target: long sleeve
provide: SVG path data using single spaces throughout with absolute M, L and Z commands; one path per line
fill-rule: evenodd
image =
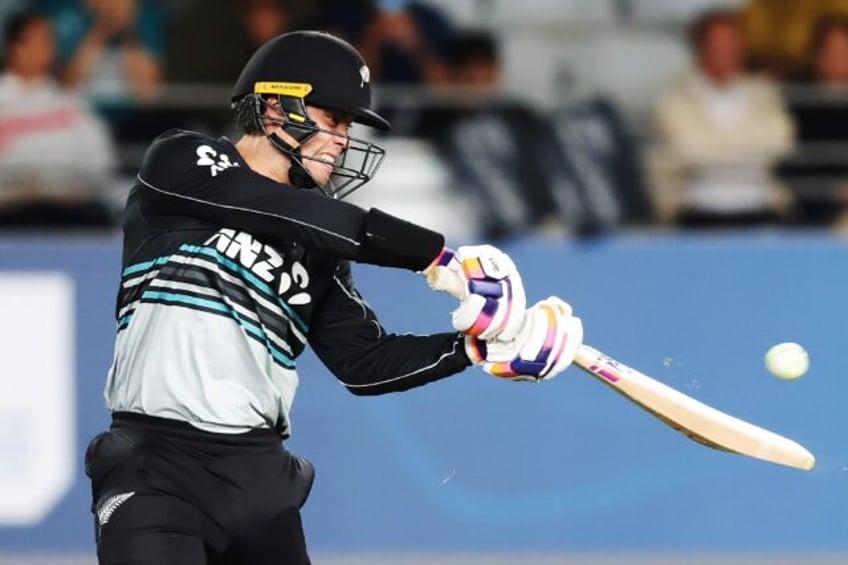
M 140 214 L 151 224 L 167 225 L 170 218 L 191 218 L 199 223 L 247 231 L 261 238 L 296 242 L 306 248 L 342 258 L 388 266 L 422 270 L 441 250 L 445 240 L 440 234 L 387 215 L 364 210 L 352 204 L 326 197 L 317 189 L 296 189 L 282 185 L 249 169 L 231 143 L 180 130 L 171 130 L 153 142 L 142 164 L 135 189 Z M 389 224 L 392 237 L 374 233 L 374 223 Z
M 353 287 L 347 264 L 343 263 L 337 271 L 332 285 L 313 314 L 308 340 L 318 357 L 351 392 L 358 395 L 372 395 L 405 390 L 432 382 L 462 371 L 471 364 L 464 350 L 462 336 L 454 332 L 422 336 L 407 334 L 402 335 L 387 333 L 372 310 Z

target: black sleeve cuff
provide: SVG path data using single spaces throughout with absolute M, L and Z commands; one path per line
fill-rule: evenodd
M 445 237 L 441 234 L 373 208 L 366 213 L 360 247 L 355 260 L 359 262 L 419 271 L 426 269 L 444 247 Z

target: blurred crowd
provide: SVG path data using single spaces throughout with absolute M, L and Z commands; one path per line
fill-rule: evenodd
M 369 63 L 381 110 L 395 127 L 381 143 L 413 140 L 445 171 L 442 192 L 432 194 L 431 205 L 478 235 L 495 239 L 533 233 L 585 235 L 630 228 L 662 227 L 675 229 L 746 228 L 761 226 L 842 228 L 848 221 L 848 0 L 750 0 L 739 9 L 715 8 L 698 15 L 679 33 L 692 55 L 689 69 L 672 70 L 653 106 L 650 131 L 636 131 L 608 96 L 599 95 L 544 110 L 502 89 L 503 47 L 495 27 L 458 25 L 439 6 L 424 1 L 326 0 L 2 0 L 2 74 L 0 78 L 0 229 L 116 228 L 125 194 L 146 144 L 167 128 L 182 127 L 219 135 L 232 134 L 228 90 L 251 53 L 269 38 L 293 29 L 324 29 L 352 41 Z M 365 186 L 362 202 L 380 207 L 383 193 L 402 200 L 400 191 L 376 191 L 370 202 Z M 452 197 L 471 205 L 445 205 Z

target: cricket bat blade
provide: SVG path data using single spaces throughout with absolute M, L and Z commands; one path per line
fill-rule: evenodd
M 816 457 L 799 443 L 720 411 L 635 370 L 617 361 L 588 345 L 580 345 L 574 364 L 611 387 L 668 425 L 692 439 L 706 446 L 808 471 L 814 469 Z

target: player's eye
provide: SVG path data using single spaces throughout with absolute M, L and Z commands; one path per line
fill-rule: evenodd
M 352 117 L 342 112 L 328 112 L 327 117 L 332 129 L 337 129 L 342 125 L 345 133 L 349 132 L 352 124 Z

